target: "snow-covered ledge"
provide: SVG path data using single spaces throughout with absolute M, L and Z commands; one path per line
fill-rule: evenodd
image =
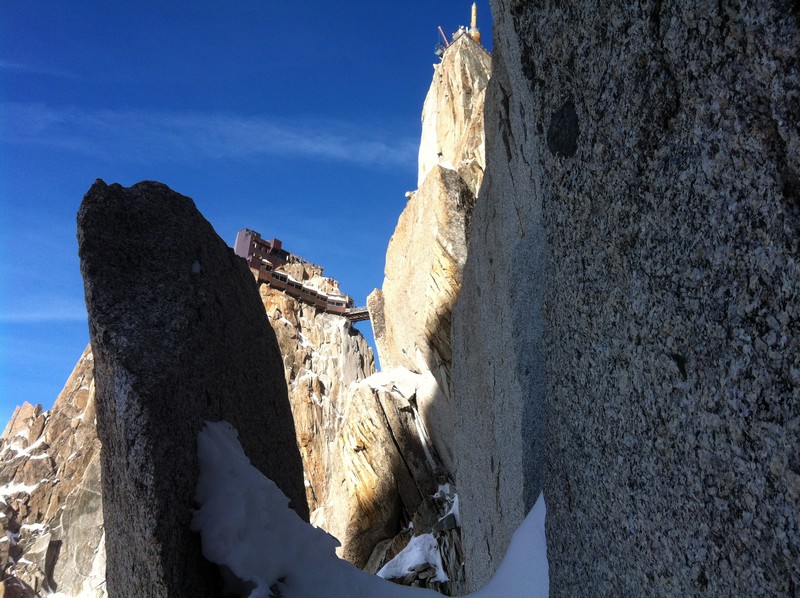
M 274 483 L 251 465 L 238 440 L 237 432 L 228 422 L 207 422 L 197 437 L 200 471 L 197 489 L 197 501 L 200 506 L 192 520 L 192 529 L 201 533 L 203 556 L 232 573 L 230 590 L 252 598 L 266 598 L 277 589 L 283 598 L 333 597 L 404 598 L 441 595 L 430 590 L 400 586 L 361 571 L 334 554 L 338 541 L 328 533 L 305 522 L 288 506 L 289 500 Z M 475 598 L 506 597 L 546 597 L 548 593 L 548 576 L 544 525 L 546 509 L 541 495 L 536 504 L 515 534 L 505 559 L 488 585 L 470 596 Z M 413 554 L 403 556 L 409 564 L 414 560 Z

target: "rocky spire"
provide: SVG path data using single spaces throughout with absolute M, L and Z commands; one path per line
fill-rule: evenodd
M 485 166 L 485 137 L 483 111 L 485 92 L 491 71 L 491 58 L 481 45 L 468 36 L 462 35 L 453 41 L 444 53 L 441 63 L 434 65 L 434 75 L 423 106 L 421 139 L 418 158 L 418 188 L 422 186 L 428 173 L 437 165 L 456 170 L 465 181 L 473 195 L 477 195 Z
M 447 468 L 452 470 L 452 412 L 450 404 L 450 385 L 452 354 L 450 335 L 451 311 L 460 291 L 462 270 L 465 262 L 471 215 L 484 170 L 484 142 L 483 103 L 492 61 L 484 49 L 469 36 L 461 35 L 447 49 L 440 64 L 435 65 L 433 79 L 423 107 L 421 141 L 419 155 L 419 190 L 408 194 L 408 201 L 388 246 L 383 287 L 371 295 L 368 301 L 382 368 L 402 367 L 432 379 L 427 396 L 419 396 L 420 408 L 436 447 Z
M 145 182 L 126 188 L 97 181 L 85 196 L 78 215 L 78 240 L 94 358 L 98 433 L 104 447 L 101 454 L 107 557 L 107 586 L 110 595 L 186 596 L 214 596 L 220 592 L 220 573 L 201 556 L 199 538 L 189 530 L 197 476 L 196 435 L 204 420 L 226 420 L 236 428 L 250 461 L 282 489 L 302 517 L 308 518 L 301 465 L 277 341 L 259 300 L 254 280 L 243 261 L 219 238 L 191 201 L 159 183 Z

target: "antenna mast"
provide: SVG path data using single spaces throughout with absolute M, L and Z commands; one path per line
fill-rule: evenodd
M 481 34 L 477 26 L 477 5 L 474 1 L 472 5 L 471 19 L 471 23 L 469 33 L 473 40 L 480 44 L 481 42 Z

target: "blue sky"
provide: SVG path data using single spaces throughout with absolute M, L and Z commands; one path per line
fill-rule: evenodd
M 431 80 L 438 24 L 448 33 L 469 22 L 469 1 L 347 2 L 196 2 L 183 4 L 144 0 L 129 3 L 41 1 L 0 3 L 0 311 L 0 430 L 23 400 L 50 408 L 89 339 L 75 237 L 75 216 L 82 197 L 96 178 L 129 186 L 141 180 L 157 180 L 192 198 L 223 239 L 232 244 L 237 230 L 247 227 L 282 239 L 286 248 L 322 265 L 360 305 L 372 289 L 382 284 L 385 249 L 405 201 L 404 192 L 415 188 L 421 105 Z M 480 1 L 479 22 L 486 46 L 491 46 L 488 2 Z

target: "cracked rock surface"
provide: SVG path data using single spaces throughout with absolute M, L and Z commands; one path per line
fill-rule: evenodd
M 457 467 L 467 554 L 472 587 L 483 582 L 495 568 L 510 536 L 543 486 L 548 506 L 548 552 L 552 595 L 571 596 L 591 591 L 600 595 L 791 595 L 800 589 L 800 248 L 800 75 L 798 14 L 791 4 L 617 2 L 591 7 L 495 0 L 493 75 L 487 94 L 487 174 L 476 206 L 461 298 L 454 314 L 454 350 L 466 358 L 455 370 L 454 408 L 461 413 L 454 437 L 483 447 L 467 468 Z
M 0 561 L 3 596 L 33 598 L 56 591 L 85 598 L 105 598 L 105 548 L 102 503 L 100 495 L 100 446 L 95 427 L 95 391 L 93 377 L 93 354 L 88 346 L 84 351 L 51 410 L 44 412 L 41 407 L 25 403 L 17 408 L 0 439 L 0 529 L 3 539 L 0 543 Z
M 451 400 L 452 355 L 451 313 L 460 290 L 475 197 L 484 174 L 484 100 L 492 61 L 485 49 L 467 35 L 462 35 L 449 46 L 440 63 L 434 66 L 434 76 L 423 107 L 419 165 L 419 189 L 407 194 L 408 200 L 388 245 L 383 286 L 371 294 L 368 303 L 382 368 L 401 367 L 430 377 L 439 388 L 420 408 L 436 448 L 448 470 L 453 470 L 453 412 Z

